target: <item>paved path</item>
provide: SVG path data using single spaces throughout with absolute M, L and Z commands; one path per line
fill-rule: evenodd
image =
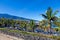
M 23 40 L 25 39 L 15 37 L 13 36 L 8 35 L 1 33 L 0 34 L 0 40 Z

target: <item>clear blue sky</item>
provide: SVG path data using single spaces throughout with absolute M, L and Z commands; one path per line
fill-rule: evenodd
M 40 17 L 40 14 L 45 13 L 45 12 L 49 6 L 53 8 L 53 10 L 59 10 L 60 12 L 60 0 L 0 0 L 0 13 L 5 13 L 18 16 L 21 17 L 23 17 L 31 19 L 39 20 L 43 19 L 41 15 Z M 59 13 L 57 16 L 60 15 Z

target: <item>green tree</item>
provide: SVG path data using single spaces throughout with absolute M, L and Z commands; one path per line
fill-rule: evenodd
M 46 28 L 47 20 L 43 20 L 39 22 L 39 27 L 42 29 L 44 29 L 45 26 Z
M 56 15 L 58 11 L 55 11 L 53 14 L 52 9 L 53 8 L 49 7 L 46 12 L 46 14 L 42 14 L 43 17 L 48 20 L 48 23 L 50 26 L 51 29 L 51 25 L 52 21 L 56 21 L 57 19 L 58 18 L 54 15 Z
M 34 32 L 35 24 L 34 20 L 31 20 L 29 24 L 31 29 L 32 29 L 33 33 Z
M 25 31 L 27 31 L 27 26 L 28 22 L 26 21 L 20 21 L 20 28 L 23 30 L 24 27 Z
M 5 27 L 5 23 L 7 19 L 3 17 L 1 18 L 0 19 L 0 25 L 1 27 Z
M 57 27 L 58 25 L 58 28 L 56 28 L 56 32 L 57 30 L 60 31 L 60 17 L 56 20 L 58 21 L 54 21 L 54 23 Z
M 15 28 L 15 23 L 16 21 L 12 19 L 10 21 L 11 26 Z

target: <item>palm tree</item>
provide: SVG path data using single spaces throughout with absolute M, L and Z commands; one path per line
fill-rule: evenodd
M 20 27 L 23 31 L 23 27 L 26 32 L 27 30 L 27 21 L 20 21 Z
M 55 11 L 53 14 L 52 9 L 50 6 L 47 10 L 46 14 L 42 14 L 43 17 L 48 20 L 48 23 L 50 26 L 51 29 L 51 25 L 52 21 L 56 21 L 57 19 L 58 18 L 54 15 L 56 15 L 58 11 Z
M 9 21 L 7 23 L 14 28 L 15 28 L 15 20 L 11 19 L 6 20 Z
M 34 25 L 35 27 L 35 23 L 34 20 L 31 20 L 29 24 L 33 32 L 34 32 L 34 28 L 35 28 Z
M 7 19 L 3 17 L 1 18 L 0 19 L 0 23 L 2 27 L 5 27 L 5 23 Z
M 25 30 L 26 32 L 27 30 L 27 26 L 28 22 L 27 21 L 23 21 L 23 27 Z
M 39 26 L 40 28 L 45 30 L 47 22 L 47 20 L 43 20 L 39 22 Z

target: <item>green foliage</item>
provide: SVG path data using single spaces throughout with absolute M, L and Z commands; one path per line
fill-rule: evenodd
M 6 30 L 6 28 L 0 28 L 0 30 Z
M 60 19 L 56 19 L 58 20 L 53 23 L 58 26 L 60 29 Z
M 57 19 L 58 18 L 54 15 L 56 15 L 58 11 L 55 11 L 54 14 L 51 7 L 50 6 L 47 10 L 46 14 L 41 15 L 44 16 L 45 19 L 47 19 L 47 23 L 50 24 L 50 29 L 51 27 L 52 20 L 54 23 Z M 55 24 L 56 24 L 56 23 L 55 22 Z M 60 23 L 59 22 L 59 24 L 60 24 Z
M 46 14 L 48 19 L 50 20 L 51 19 L 52 9 L 50 6 L 47 10 Z
M 0 28 L 0 32 L 1 30 L 6 31 L 7 29 L 7 32 L 12 33 L 16 33 L 25 35 L 29 35 L 34 36 L 43 37 L 55 39 L 60 39 L 60 36 L 59 36 L 47 35 L 39 33 L 29 32 L 17 30 L 11 30 L 4 28 Z
M 59 11 L 58 10 L 54 12 L 51 17 L 54 17 Z
M 33 20 L 31 20 L 30 23 L 31 28 L 33 28 L 35 24 Z
M 29 24 L 29 25 L 33 32 L 34 32 L 35 24 L 35 23 L 32 19 Z
M 60 26 L 60 22 L 54 22 L 54 24 L 58 26 L 59 28 Z

